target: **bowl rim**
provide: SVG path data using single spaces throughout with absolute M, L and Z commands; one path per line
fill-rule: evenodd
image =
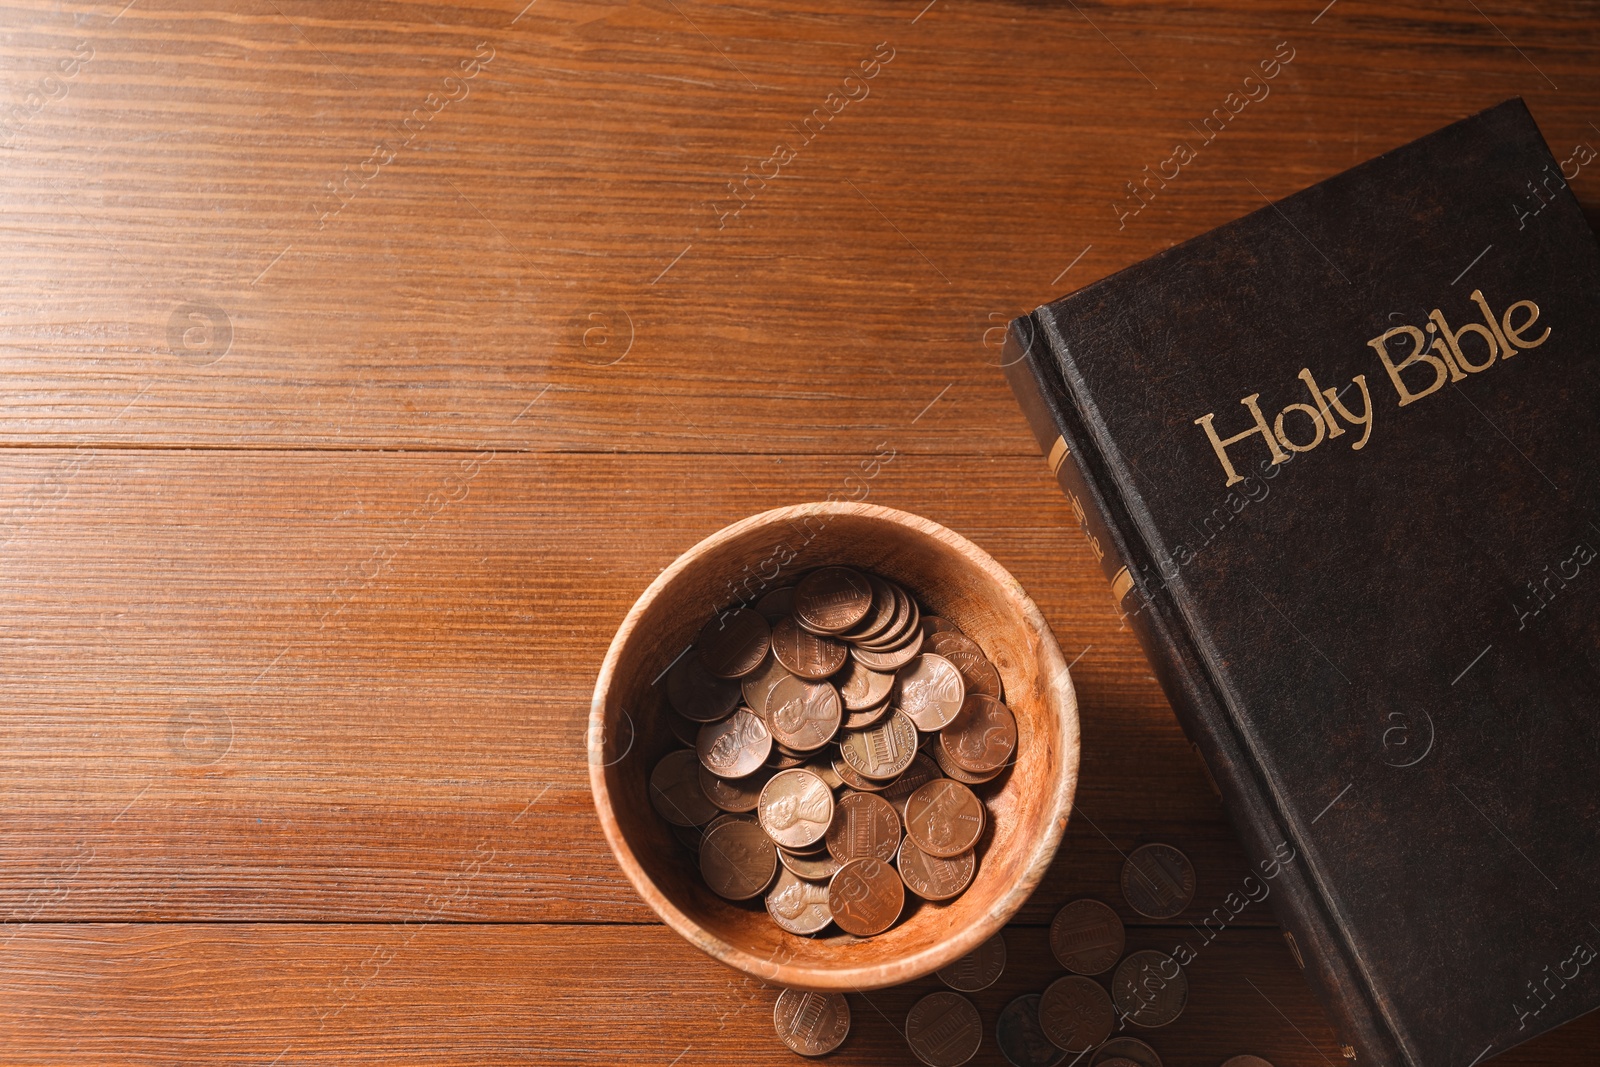
M 712 958 L 762 981 L 792 988 L 832 992 L 857 992 L 900 984 L 930 974 L 972 951 L 1003 928 L 1039 884 L 1055 857 L 1073 807 L 1081 753 L 1081 739 L 1076 696 L 1068 665 L 1053 634 L 1033 600 L 1010 573 L 974 542 L 938 523 L 901 510 L 867 503 L 824 501 L 784 506 L 754 514 L 718 530 L 683 552 L 652 581 L 634 602 L 615 634 L 602 662 L 591 702 L 586 741 L 591 793 L 606 841 L 621 869 L 645 903 L 674 931 Z M 815 516 L 845 516 L 889 523 L 941 541 L 955 549 L 1013 595 L 1034 641 L 1047 702 L 1055 704 L 1064 748 L 1059 771 L 1045 798 L 1046 831 L 1027 850 L 1023 874 L 981 917 L 945 940 L 901 958 L 867 964 L 822 967 L 764 958 L 720 938 L 692 919 L 656 886 L 624 837 L 612 809 L 604 760 L 604 711 L 620 657 L 647 607 L 685 570 L 708 552 L 753 530 Z

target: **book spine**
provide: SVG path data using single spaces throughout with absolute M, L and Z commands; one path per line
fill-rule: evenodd
M 1015 395 L 1056 478 L 1103 569 L 1120 613 L 1141 643 L 1178 720 L 1222 800 L 1254 872 L 1276 883 L 1269 898 L 1295 961 L 1306 974 L 1335 1025 L 1345 1059 L 1358 1065 L 1417 1064 L 1405 1054 L 1329 907 L 1255 770 L 1163 584 L 1146 581 L 1152 570 L 1077 410 L 1040 321 L 1030 314 L 1010 323 L 1002 363 Z

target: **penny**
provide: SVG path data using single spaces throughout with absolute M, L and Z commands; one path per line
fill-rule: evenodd
M 861 711 L 875 707 L 888 699 L 895 680 L 894 674 L 874 671 L 852 659 L 844 667 L 836 682 L 845 709 L 849 711 Z
M 942 632 L 951 632 L 960 633 L 959 629 L 952 623 L 941 617 L 934 615 L 923 615 L 920 621 L 920 625 L 925 637 L 930 637 L 934 634 Z
M 1067 1054 L 1049 1041 L 1042 1029 L 1038 1015 L 1041 994 L 1029 994 L 1014 999 L 1001 1012 L 996 1023 L 996 1042 L 1004 1058 L 1015 1067 L 1054 1067 L 1065 1059 Z
M 792 849 L 805 849 L 825 837 L 834 816 L 834 801 L 831 791 L 821 779 L 803 768 L 781 771 L 772 777 L 761 790 L 757 807 L 760 826 L 777 845 Z
M 1117 1037 L 1107 1041 L 1096 1051 L 1092 1059 L 1091 1067 L 1112 1064 L 1114 1060 L 1124 1060 L 1136 1067 L 1163 1067 L 1161 1059 L 1149 1045 L 1137 1039 L 1125 1037 Z
M 917 731 L 910 719 L 896 711 L 882 722 L 867 729 L 845 733 L 840 742 L 840 752 L 845 763 L 862 776 L 881 781 L 895 778 L 910 765 L 917 749 Z
M 851 1018 L 848 1003 L 843 994 L 784 990 L 778 997 L 774 1009 L 774 1023 L 777 1034 L 787 1047 L 800 1055 L 813 1057 L 825 1055 L 837 1049 L 849 1033 Z
M 844 784 L 842 779 L 833 768 L 830 762 L 820 759 L 814 759 L 805 765 L 805 769 L 818 776 L 832 790 L 836 790 Z
M 781 620 L 772 627 L 771 648 L 780 663 L 793 674 L 808 680 L 821 680 L 837 672 L 845 663 L 849 647 L 843 642 L 806 631 L 790 616 Z
M 900 710 L 908 716 L 920 731 L 931 732 L 941 730 L 955 719 L 963 707 L 964 687 L 960 673 L 950 661 L 933 654 L 919 654 L 900 669 L 894 680 L 894 697 Z
M 740 680 L 744 702 L 757 716 L 767 721 L 767 701 L 772 688 L 785 678 L 793 676 L 782 665 L 770 651 L 756 670 L 745 676 Z
M 1271 1063 L 1263 1058 L 1252 1055 L 1240 1055 L 1229 1058 L 1220 1067 L 1274 1067 Z
M 755 605 L 755 610 L 772 624 L 793 613 L 795 589 L 793 585 L 772 590 L 763 595 Z
M 919 752 L 905 771 L 882 790 L 882 796 L 889 801 L 903 821 L 905 813 L 905 802 L 911 793 L 924 784 L 942 776 L 934 760 Z
M 700 870 L 706 885 L 719 895 L 730 900 L 746 900 L 761 894 L 771 883 L 778 867 L 776 847 L 755 820 L 745 816 L 726 816 L 706 831 L 699 850 Z
M 786 755 L 775 747 L 763 766 L 769 769 L 780 770 L 791 769 L 803 765 L 806 761 L 806 757 L 797 755 Z
M 992 986 L 1003 973 L 1007 962 L 1007 946 L 1002 934 L 998 932 L 973 951 L 949 964 L 937 972 L 939 979 L 950 988 L 965 992 L 977 992 Z
M 959 1067 L 971 1060 L 981 1045 L 983 1028 L 978 1009 L 965 997 L 953 992 L 939 991 L 927 995 L 917 1002 L 907 1015 L 905 1029 L 907 1043 L 914 1055 L 929 1067 Z
M 755 809 L 762 789 L 770 775 L 760 768 L 748 777 L 739 779 L 726 779 L 713 774 L 701 763 L 698 773 L 699 784 L 704 795 L 721 811 L 733 813 L 746 813 Z
M 1094 1062 L 1102 1065 L 1102 1067 L 1139 1067 L 1138 1062 L 1122 1057 L 1114 1057 L 1096 1060 Z
M 1186 856 L 1174 846 L 1156 843 L 1144 845 L 1134 850 L 1126 859 L 1121 872 L 1121 887 L 1128 904 L 1141 915 L 1155 919 L 1168 919 L 1180 915 L 1193 899 L 1196 883 L 1194 869 Z
M 934 760 L 944 775 L 969 786 L 984 784 L 998 777 L 1003 772 L 1004 768 L 982 775 L 973 774 L 951 761 L 941 745 L 936 743 L 930 746 Z
M 985 826 L 985 808 L 969 788 L 948 778 L 940 778 L 921 786 L 907 798 L 905 823 L 908 834 L 922 850 L 936 857 L 948 858 L 974 848 Z
M 892 711 L 892 702 L 886 698 L 882 703 L 866 710 L 846 712 L 840 727 L 847 730 L 860 730 L 875 725 L 883 720 Z
M 808 753 L 821 748 L 835 735 L 841 723 L 841 705 L 838 691 L 829 682 L 814 682 L 790 675 L 774 686 L 767 700 L 767 720 L 774 738 L 789 752 Z
M 894 619 L 889 627 L 880 635 L 871 639 L 855 642 L 861 647 L 876 651 L 898 648 L 913 638 L 921 640 L 920 613 L 916 601 L 899 586 L 890 585 L 897 601 Z
M 725 718 L 737 708 L 741 693 L 739 682 L 714 677 L 702 664 L 697 655 L 686 653 L 669 669 L 667 681 L 668 699 L 674 709 L 685 718 L 698 723 L 715 721 Z
M 1101 974 L 1114 966 L 1125 949 L 1125 931 L 1123 923 L 1112 908 L 1098 900 L 1085 898 L 1070 902 L 1057 913 L 1050 927 L 1049 940 L 1052 951 L 1059 963 L 1068 970 L 1083 975 Z
M 898 648 L 885 651 L 873 650 L 860 645 L 850 645 L 848 651 L 849 656 L 868 668 L 882 672 L 894 672 L 916 657 L 921 652 L 922 642 L 919 631 L 911 641 Z
M 1002 682 L 998 671 L 977 644 L 958 632 L 944 631 L 935 633 L 925 639 L 925 648 L 929 651 L 942 656 L 951 661 L 961 673 L 968 693 L 979 693 L 999 699 L 1002 695 Z
M 674 836 L 682 846 L 694 855 L 698 855 L 702 835 L 699 828 L 672 826 Z
M 779 852 L 780 863 L 788 870 L 803 879 L 816 882 L 825 882 L 837 872 L 842 863 L 825 852 L 815 855 L 803 855 L 780 847 Z
M 846 786 L 855 790 L 870 792 L 876 792 L 886 790 L 892 781 L 877 782 L 862 776 L 849 765 L 842 757 L 835 757 L 831 764 L 832 768 Z
M 1112 983 L 1112 995 L 1119 1012 L 1129 1020 L 1141 1026 L 1152 1028 L 1167 1025 L 1179 1017 L 1186 1003 L 1188 989 L 1186 976 L 1175 960 L 1159 951 L 1145 950 L 1131 953 L 1117 966 Z
M 989 695 L 973 694 L 963 701 L 959 713 L 940 734 L 939 745 L 951 762 L 974 774 L 987 774 L 1002 769 L 1014 756 L 1017 746 L 1017 726 L 1013 714 L 1005 704 Z
M 873 856 L 846 861 L 828 883 L 828 902 L 836 924 L 845 931 L 860 936 L 872 936 L 890 928 L 899 917 L 904 905 L 904 886 L 894 868 Z
M 809 629 L 821 634 L 837 634 L 850 629 L 860 622 L 872 607 L 874 590 L 864 575 L 848 567 L 830 566 L 813 571 L 798 583 L 795 593 L 795 617 Z
M 701 663 L 714 676 L 727 679 L 738 678 L 756 669 L 765 657 L 770 643 L 771 627 L 759 613 L 745 607 L 718 613 L 702 628 L 696 642 Z
M 653 768 L 649 784 L 649 794 L 652 805 L 660 816 L 675 827 L 691 827 L 705 825 L 721 812 L 702 791 L 698 780 L 699 762 L 692 750 L 682 749 L 667 753 Z
M 829 854 L 842 862 L 870 856 L 886 862 L 893 860 L 901 840 L 901 823 L 898 815 L 888 801 L 872 793 L 860 792 L 843 797 L 834 805 L 831 824 L 827 827 L 825 840 Z
M 1115 1015 L 1111 998 L 1099 984 L 1087 977 L 1067 976 L 1058 979 L 1045 989 L 1039 1005 L 1040 1024 L 1047 1038 L 1055 1045 L 1069 1052 L 1087 1052 L 1109 1037 L 1114 1027 Z
M 890 584 L 874 575 L 868 574 L 867 579 L 872 589 L 873 600 L 871 608 L 859 623 L 840 636 L 854 642 L 874 640 L 886 633 L 894 622 L 898 601 Z
M 701 763 L 716 775 L 726 778 L 741 778 L 755 772 L 771 754 L 772 738 L 766 726 L 748 710 L 740 709 L 723 721 L 704 725 L 700 729 L 696 747 Z
M 700 723 L 692 722 L 681 715 L 670 709 L 665 709 L 662 713 L 667 722 L 672 735 L 682 744 L 692 748 L 696 745 Z
M 828 908 L 828 893 L 826 885 L 800 878 L 791 869 L 783 869 L 765 899 L 766 908 L 773 921 L 781 928 L 796 935 L 811 935 L 819 932 L 832 922 L 832 915 Z
M 906 888 L 920 898 L 931 901 L 950 900 L 964 892 L 971 882 L 976 869 L 976 854 L 970 850 L 949 858 L 934 857 L 925 852 L 911 838 L 907 837 L 900 844 L 896 864 Z

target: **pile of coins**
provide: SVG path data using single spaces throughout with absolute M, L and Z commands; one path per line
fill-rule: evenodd
M 1004 702 L 1000 675 L 978 645 L 948 621 L 924 612 L 912 596 L 893 582 L 851 568 L 831 565 L 805 574 L 795 586 L 770 591 L 752 606 L 731 607 L 712 618 L 665 676 L 674 735 L 688 747 L 668 752 L 651 771 L 649 795 L 656 810 L 697 854 L 703 880 L 719 896 L 740 902 L 763 895 L 772 921 L 795 935 L 816 935 L 831 925 L 856 936 L 872 936 L 892 927 L 904 911 L 906 891 L 926 901 L 948 901 L 963 893 L 974 877 L 988 813 L 973 788 L 995 780 L 1014 761 L 1017 745 L 1017 723 Z

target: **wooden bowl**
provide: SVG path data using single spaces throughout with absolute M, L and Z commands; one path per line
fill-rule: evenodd
M 771 510 L 731 525 L 690 548 L 652 582 L 627 614 L 602 663 L 591 707 L 588 748 L 591 785 L 602 828 L 617 861 L 640 895 L 672 929 L 717 960 L 766 982 L 813 991 L 856 991 L 893 986 L 933 972 L 978 947 L 1005 924 L 1035 888 L 1051 863 L 1066 825 L 1076 785 L 1080 744 L 1075 692 L 1061 650 L 1033 601 L 998 563 L 970 541 L 933 522 L 896 510 L 859 503 L 814 503 Z M 807 938 L 786 933 L 772 922 L 759 899 L 742 905 L 726 901 L 704 886 L 693 857 L 654 810 L 647 796 L 647 779 L 657 760 L 676 744 L 668 724 L 664 673 L 717 609 L 794 581 L 806 568 L 846 563 L 899 582 L 933 612 L 951 621 L 982 646 L 998 670 L 1019 730 L 1016 762 L 999 780 L 977 789 L 990 814 L 975 878 L 964 894 L 945 905 L 920 902 L 908 892 L 906 917 L 891 930 L 870 939 L 837 932 Z

